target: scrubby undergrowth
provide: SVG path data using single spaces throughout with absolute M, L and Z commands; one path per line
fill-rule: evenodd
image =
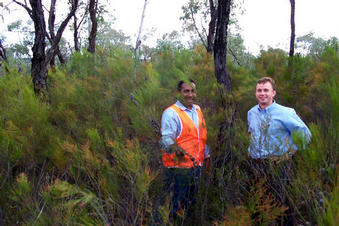
M 135 77 L 133 55 L 128 51 L 116 49 L 114 53 L 101 52 L 94 56 L 87 53 L 76 53 L 68 64 L 49 74 L 49 89 L 44 100 L 34 95 L 30 77 L 12 71 L 0 77 L 0 187 L 0 224 L 9 225 L 17 224 L 22 225 L 144 225 L 149 222 L 152 206 L 160 190 L 160 151 L 158 145 L 161 115 L 163 110 L 176 100 L 175 90 L 177 81 L 187 76 L 195 79 L 198 89 L 198 104 L 202 107 L 208 126 L 208 142 L 211 147 L 213 170 L 209 176 L 204 175 L 196 207 L 195 223 L 206 225 L 267 225 L 283 214 L 285 207 L 273 202 L 261 183 L 249 187 L 247 147 L 249 142 L 246 121 L 247 110 L 255 104 L 254 87 L 257 79 L 262 76 L 272 76 L 278 83 L 277 101 L 282 104 L 293 106 L 311 128 L 313 136 L 310 145 L 296 154 L 293 167 L 293 178 L 288 189 L 288 194 L 293 201 L 300 224 L 333 225 L 339 221 L 338 206 L 339 195 L 338 180 L 339 92 L 339 54 L 334 48 L 327 48 L 318 59 L 296 56 L 294 76 L 288 74 L 287 55 L 278 50 L 268 50 L 255 59 L 255 68 L 250 70 L 229 64 L 233 87 L 233 94 L 221 93 L 223 89 L 215 81 L 212 58 L 199 46 L 193 50 L 164 48 L 154 55 L 151 62 L 138 62 Z M 230 121 L 227 131 L 220 132 L 220 125 Z M 293 93 L 292 78 L 296 79 L 297 92 Z M 165 219 L 169 210 L 166 205 L 163 210 Z

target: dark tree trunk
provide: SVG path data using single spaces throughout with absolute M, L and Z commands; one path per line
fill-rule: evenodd
M 73 24 L 74 28 L 73 34 L 74 42 L 74 47 L 76 51 L 80 51 L 79 45 L 78 34 L 78 30 L 77 17 L 75 14 L 73 18 L 74 20 L 74 26 Z
M 229 21 L 230 12 L 231 4 L 231 0 L 218 0 L 217 13 L 217 21 L 214 45 L 214 54 L 215 74 L 218 84 L 222 84 L 219 89 L 221 100 L 221 104 L 223 108 L 224 120 L 220 122 L 217 142 L 217 146 L 223 151 L 222 156 L 216 160 L 214 164 L 216 168 L 219 167 L 223 167 L 230 162 L 232 168 L 236 163 L 235 156 L 232 148 L 235 135 L 233 128 L 236 114 L 235 113 L 236 109 L 235 105 L 232 91 L 230 75 L 227 69 L 226 59 L 227 49 L 227 29 Z M 227 197 L 228 193 L 224 191 L 221 197 Z M 222 206 L 226 205 L 225 199 L 221 199 Z M 224 179 L 220 178 L 220 181 L 217 183 L 225 183 Z
M 12 1 L 21 6 L 26 10 L 33 21 L 34 22 L 35 34 L 34 44 L 32 48 L 33 55 L 32 59 L 31 72 L 34 88 L 35 93 L 39 94 L 43 91 L 48 89 L 47 79 L 48 73 L 48 64 L 50 63 L 57 52 L 59 43 L 63 32 L 72 16 L 73 16 L 77 8 L 79 0 L 72 0 L 72 9 L 66 18 L 61 24 L 55 36 L 54 31 L 54 23 L 52 26 L 51 24 L 54 20 L 54 13 L 55 0 L 51 0 L 51 4 L 52 14 L 49 18 L 49 26 L 51 31 L 53 31 L 50 36 L 46 31 L 46 26 L 43 9 L 42 2 L 41 0 L 30 0 L 31 10 L 28 6 L 26 0 L 24 4 L 15 0 Z M 45 52 L 46 46 L 46 37 L 51 41 L 51 47 L 46 54 Z
M 295 37 L 295 0 L 290 0 L 291 8 L 291 16 L 290 20 L 291 24 L 291 30 L 290 45 L 289 56 L 292 57 L 294 56 Z
M 65 64 L 66 62 L 66 61 L 63 56 L 58 46 L 51 60 L 50 61 L 50 65 L 54 72 L 55 70 L 55 57 L 58 56 L 58 58 L 61 64 Z
M 34 44 L 32 48 L 33 56 L 31 63 L 32 63 L 31 68 L 31 72 L 34 88 L 35 93 L 38 94 L 42 91 L 48 89 L 47 81 L 47 77 L 48 71 L 46 65 L 46 56 L 45 52 L 46 44 L 45 40 L 46 34 L 45 28 L 46 28 L 42 5 L 41 0 L 29 0 L 32 8 L 31 15 L 34 22 L 35 31 L 35 35 Z
M 95 53 L 96 36 L 97 32 L 97 19 L 96 14 L 97 10 L 98 2 L 97 0 L 90 0 L 89 6 L 89 10 L 92 27 L 91 25 L 91 31 L 89 37 L 89 44 L 88 51 L 92 53 Z
M 292 105 L 295 107 L 296 101 L 297 89 L 296 74 L 294 71 L 294 58 L 295 40 L 295 0 L 290 0 L 291 8 L 291 16 L 290 20 L 291 26 L 290 48 L 289 53 L 288 67 L 289 73 L 292 79 L 293 87 L 292 94 L 293 98 L 294 96 Z
M 51 0 L 50 10 L 49 14 L 48 25 L 50 34 L 50 38 L 49 39 L 52 46 L 53 42 L 53 41 L 55 38 L 54 23 L 55 25 L 55 6 L 56 0 Z M 50 61 L 50 65 L 53 71 L 55 71 L 55 60 L 56 52 L 55 52 L 52 57 Z M 56 48 L 59 49 L 59 47 Z
M 56 35 L 55 36 L 54 27 L 54 22 L 53 25 L 48 24 L 50 25 L 48 26 L 52 26 L 52 33 L 50 38 L 49 39 L 51 43 L 51 47 L 48 51 L 46 55 L 46 67 L 49 61 L 50 62 L 57 54 L 60 60 L 59 54 L 60 56 L 61 54 L 61 53 L 59 49 L 59 44 L 63 33 L 67 25 L 70 20 L 74 15 L 77 9 L 79 0 L 73 0 L 72 4 L 72 8 L 70 12 L 65 19 L 61 24 L 57 31 Z M 60 62 L 64 61 L 63 56 L 62 58 L 60 61 Z M 51 3 L 51 5 L 53 1 L 55 2 L 56 0 L 52 0 Z
M 7 58 L 6 49 L 3 47 L 2 42 L 0 39 L 0 61 L 1 59 L 0 64 L 1 67 L 2 65 L 1 61 L 4 62 L 4 65 L 6 72 L 9 72 L 8 67 L 8 62 Z
M 226 63 L 227 45 L 227 29 L 229 20 L 231 0 L 218 0 L 217 17 L 217 24 L 214 45 L 214 54 L 215 74 L 218 84 L 223 84 L 226 88 L 228 92 L 232 93 L 231 82 L 230 76 L 227 67 Z
M 209 0 L 210 8 L 210 17 L 209 30 L 207 38 L 207 51 L 208 53 L 212 53 L 213 51 L 213 47 L 215 34 L 216 18 L 216 13 L 215 6 L 213 0 Z
M 56 52 L 56 53 L 61 64 L 65 64 L 66 62 L 66 61 L 59 48 L 59 47 L 58 45 Z

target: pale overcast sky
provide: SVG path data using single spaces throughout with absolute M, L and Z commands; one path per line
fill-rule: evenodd
M 276 47 L 288 50 L 289 46 L 290 28 L 290 0 L 234 0 L 237 1 L 243 1 L 242 7 L 246 13 L 237 16 L 242 35 L 245 41 L 245 45 L 249 51 L 255 54 L 259 52 L 261 46 L 265 49 L 269 46 Z M 315 36 L 324 38 L 326 39 L 333 36 L 339 38 L 339 0 L 296 0 L 296 35 L 299 36 L 314 32 Z M 143 34 L 150 34 L 146 44 L 155 45 L 155 41 L 163 34 L 172 32 L 174 30 L 181 31 L 183 22 L 179 19 L 182 14 L 181 6 L 185 4 L 190 0 L 148 0 L 143 27 Z M 107 8 L 116 18 L 114 28 L 122 31 L 126 34 L 132 37 L 132 42 L 134 45 L 140 23 L 144 0 L 116 0 L 109 1 L 111 6 Z M 11 21 L 21 18 L 24 20 L 28 19 L 27 12 L 22 9 L 16 11 L 12 11 L 10 16 L 6 15 L 0 21 L 0 32 L 3 33 L 6 28 L 5 24 Z M 6 39 L 10 41 L 16 38 L 15 37 Z M 66 0 L 59 0 L 60 4 Z M 21 11 L 19 17 L 17 12 Z M 9 3 L 9 0 L 4 1 Z
M 268 46 L 281 48 L 287 50 L 289 49 L 290 26 L 290 0 L 244 0 L 243 7 L 246 13 L 238 16 L 239 25 L 242 30 L 241 33 L 245 41 L 245 44 L 249 51 L 255 54 L 259 52 L 261 46 L 266 49 Z M 296 25 L 296 35 L 301 36 L 309 33 L 314 32 L 316 36 L 327 38 L 334 36 L 339 38 L 339 0 L 296 0 L 296 11 L 295 15 Z M 144 22 L 144 32 L 149 32 L 153 28 L 157 29 L 154 34 L 161 34 L 175 30 L 181 31 L 182 21 L 178 20 L 182 14 L 181 6 L 189 1 L 187 0 L 148 0 Z M 111 5 L 115 10 L 116 21 L 115 26 L 134 38 L 135 41 L 139 27 L 144 1 L 145 0 L 126 0 L 122 1 L 112 1 Z

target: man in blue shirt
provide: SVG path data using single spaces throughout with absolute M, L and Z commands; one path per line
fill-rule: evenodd
M 274 80 L 269 77 L 263 77 L 257 81 L 255 93 L 258 104 L 248 111 L 248 130 L 251 136 L 250 144 L 248 149 L 250 160 L 251 169 L 256 183 L 266 180 L 264 184 L 266 190 L 271 193 L 277 202 L 290 208 L 285 212 L 286 219 L 282 218 L 280 220 L 281 225 L 294 225 L 295 221 L 293 207 L 288 199 L 287 188 L 289 181 L 289 177 L 291 166 L 291 156 L 300 148 L 305 148 L 311 137 L 311 133 L 309 129 L 296 113 L 294 109 L 277 104 L 274 99 L 276 92 L 276 88 Z M 297 146 L 292 139 L 298 137 L 301 142 Z
M 311 138 L 311 134 L 309 129 L 296 113 L 294 109 L 277 104 L 274 100 L 276 93 L 276 89 L 274 79 L 267 77 L 265 77 L 258 80 L 255 93 L 258 104 L 250 109 L 248 112 L 248 120 L 249 132 L 251 135 L 251 141 L 248 149 L 250 157 L 254 159 L 262 159 L 271 158 L 272 160 L 282 158 L 289 158 L 298 148 L 293 141 L 293 136 L 301 136 L 303 143 L 302 147 L 304 148 L 306 144 Z

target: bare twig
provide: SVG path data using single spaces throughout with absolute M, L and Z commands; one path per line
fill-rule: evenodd
M 239 66 L 241 66 L 241 64 L 239 60 L 233 51 L 229 46 L 228 49 L 229 50 L 231 54 L 234 58 Z
M 191 16 L 193 23 L 195 29 L 205 48 L 207 49 L 207 45 L 205 40 L 199 30 L 196 24 L 195 18 L 194 17 L 194 13 L 192 7 L 189 7 L 191 15 Z
M 32 18 L 32 9 L 29 8 L 26 1 L 25 0 L 25 4 L 22 3 L 15 0 L 12 1 L 19 5 L 23 7 L 28 13 L 31 18 Z
M 147 0 L 145 0 L 143 10 L 140 24 L 137 38 L 136 43 L 136 45 L 134 51 L 135 58 L 134 73 L 134 78 L 136 78 L 137 71 L 137 67 L 139 59 L 137 52 L 139 50 L 141 43 L 140 36 L 142 31 L 144 16 L 145 18 L 145 12 L 147 4 Z

